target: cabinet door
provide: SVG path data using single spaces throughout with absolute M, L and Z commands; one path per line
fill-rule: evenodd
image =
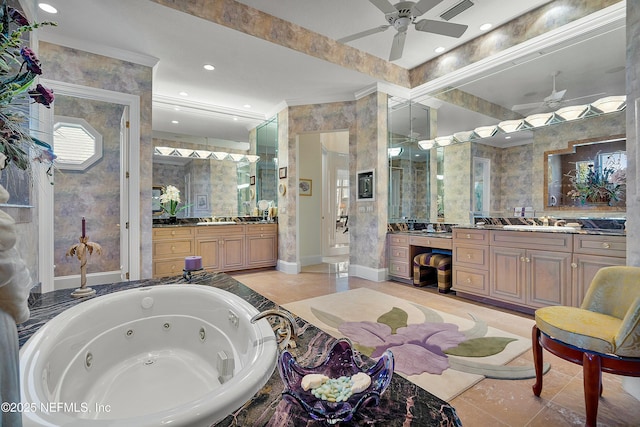
M 521 304 L 525 303 L 525 296 L 524 289 L 526 277 L 526 272 L 525 251 L 517 248 L 495 247 L 491 247 L 490 256 L 490 296 L 500 300 Z
M 275 234 L 262 234 L 264 235 L 247 236 L 247 263 L 249 267 L 258 266 L 271 266 L 276 264 L 277 260 L 277 239 Z
M 593 278 L 599 269 L 608 266 L 622 266 L 626 265 L 626 258 L 612 257 L 606 257 L 594 255 L 582 254 L 574 254 L 572 269 L 573 267 L 572 284 L 571 305 L 577 307 L 581 305 L 587 290 L 590 285 Z
M 525 302 L 529 307 L 538 308 L 553 305 L 568 305 L 570 301 L 569 291 L 571 280 L 571 253 L 563 252 L 554 252 L 535 250 L 527 250 L 525 256 L 525 263 L 527 266 L 527 278 L 526 285 L 527 293 Z
M 228 237 L 223 239 L 221 247 L 222 253 L 222 267 L 223 271 L 242 269 L 245 264 L 245 236 L 238 236 L 236 237 Z
M 220 271 L 221 267 L 220 258 L 220 246 L 222 243 L 221 239 L 217 238 L 208 238 L 206 239 L 200 239 L 196 240 L 196 254 L 202 257 L 202 264 L 203 268 L 211 270 Z

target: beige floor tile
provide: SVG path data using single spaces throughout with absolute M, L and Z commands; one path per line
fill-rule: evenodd
M 551 363 L 551 369 L 544 377 L 542 394 L 539 398 L 533 395 L 532 389 L 535 379 L 517 380 L 500 380 L 484 379 L 451 401 L 465 427 L 504 426 L 568 426 L 585 424 L 581 366 L 565 361 L 544 350 L 543 361 Z M 236 279 L 280 305 L 301 300 L 362 287 L 367 288 L 432 307 L 438 310 L 464 317 L 470 314 L 486 321 L 488 325 L 525 337 L 531 337 L 531 329 L 534 323 L 533 316 L 466 300 L 451 294 L 441 294 L 433 287 L 418 288 L 411 285 L 395 282 L 373 282 L 333 272 L 323 273 L 304 272 L 296 275 L 287 274 L 272 270 L 233 274 Z M 640 426 L 640 402 L 622 390 L 621 377 L 608 374 L 603 374 L 604 394 L 599 406 L 598 426 Z M 533 360 L 532 351 L 527 351 L 512 361 L 511 365 L 530 365 Z M 314 271 L 323 268 L 315 266 Z

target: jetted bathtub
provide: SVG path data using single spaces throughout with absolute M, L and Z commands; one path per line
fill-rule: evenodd
M 25 426 L 158 426 L 167 424 L 173 426 L 209 426 L 239 408 L 263 387 L 273 373 L 277 357 L 277 344 L 273 331 L 265 319 L 252 324 L 249 320 L 259 311 L 241 298 L 226 291 L 206 286 L 179 284 L 140 288 L 117 292 L 85 301 L 63 312 L 48 322 L 25 343 L 20 352 L 23 422 Z

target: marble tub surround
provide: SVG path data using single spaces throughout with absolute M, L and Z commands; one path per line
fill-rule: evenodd
M 453 407 L 399 376 L 394 376 L 388 390 L 383 395 L 379 406 L 362 410 L 352 422 L 343 425 L 365 425 L 420 426 L 427 425 L 456 426 L 461 424 Z M 281 396 L 284 386 L 276 370 L 261 390 L 241 408 L 216 425 L 222 426 L 241 425 L 277 425 L 281 426 L 322 425 L 308 419 L 303 410 L 296 405 L 283 400 Z M 19 326 L 18 330 L 20 346 L 24 344 L 30 336 L 49 320 L 68 308 L 84 301 L 71 298 L 66 290 L 59 290 L 39 295 L 31 305 L 31 318 Z M 307 366 L 315 366 L 322 361 L 336 339 L 301 319 L 296 317 L 299 333 L 295 355 L 300 364 Z M 276 304 L 227 275 L 223 273 L 200 273 L 194 275 L 191 283 L 196 283 L 206 286 L 211 286 L 228 291 L 246 300 L 260 311 L 277 308 Z M 95 286 L 98 296 L 129 289 L 175 283 L 185 283 L 182 278 L 171 278 L 137 281 Z

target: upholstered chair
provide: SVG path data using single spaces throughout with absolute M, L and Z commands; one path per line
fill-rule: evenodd
M 534 395 L 539 396 L 542 390 L 543 358 L 543 348 L 561 358 L 583 366 L 583 377 L 586 413 L 586 426 L 596 426 L 598 404 L 599 398 L 602 394 L 602 371 L 619 375 L 640 377 L 640 267 L 614 266 L 600 269 L 596 274 L 589 287 L 580 307 L 550 306 L 536 310 L 532 334 L 534 363 L 536 372 L 536 382 L 533 388 Z

